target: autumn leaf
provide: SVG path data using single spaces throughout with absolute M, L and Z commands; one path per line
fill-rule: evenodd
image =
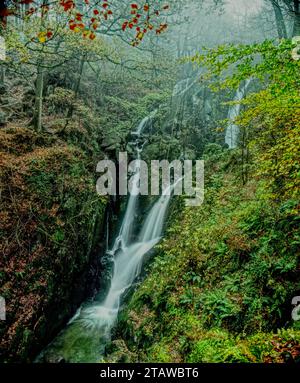
M 39 32 L 37 36 L 40 43 L 45 43 L 47 39 L 47 32 L 41 31 L 43 32 Z

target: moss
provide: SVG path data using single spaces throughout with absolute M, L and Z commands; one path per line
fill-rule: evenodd
M 67 326 L 59 336 L 55 340 L 45 352 L 42 356 L 43 362 L 51 362 L 52 359 L 59 360 L 63 360 L 67 362 L 77 363 L 83 360 L 90 363 L 95 363 L 100 361 L 101 350 L 103 349 L 103 342 L 101 342 L 101 334 L 98 329 L 89 329 L 85 327 L 79 322 L 74 322 Z
M 107 200 L 96 195 L 94 169 L 91 169 L 88 158 L 82 150 L 59 141 L 49 140 L 47 135 L 38 135 L 23 128 L 3 129 L 1 133 L 4 138 L 3 155 L 1 165 L 2 208 L 0 233 L 2 245 L 1 250 L 3 254 L 0 294 L 6 297 L 8 319 L 1 329 L 4 360 L 25 361 L 30 359 L 60 328 L 93 287 L 89 287 L 88 275 L 93 259 L 93 251 L 101 238 L 101 225 L 94 239 L 96 225 L 104 221 Z M 24 141 L 19 150 L 19 141 L 23 134 Z M 50 145 L 45 145 L 46 140 Z

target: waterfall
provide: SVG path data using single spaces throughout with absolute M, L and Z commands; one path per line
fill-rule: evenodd
M 141 138 L 141 134 L 154 114 L 152 113 L 149 117 L 144 118 L 133 133 L 136 137 L 135 147 L 137 154 L 137 159 L 132 177 L 132 190 L 128 201 L 126 210 L 119 234 L 116 239 L 111 251 L 109 253 L 113 259 L 113 268 L 112 277 L 109 289 L 104 300 L 100 303 L 96 303 L 81 310 L 80 315 L 77 314 L 76 320 L 82 322 L 84 326 L 92 328 L 96 327 L 102 329 L 102 333 L 109 337 L 111 330 L 117 319 L 123 295 L 132 285 L 141 271 L 145 255 L 159 242 L 162 234 L 164 221 L 171 197 L 173 185 L 164 190 L 162 194 L 150 210 L 148 215 L 141 229 L 136 241 L 132 241 L 132 235 L 139 195 L 140 163 L 142 149 L 140 148 Z
M 133 135 L 140 137 L 140 135 L 144 132 L 145 128 L 149 125 L 155 116 L 158 110 L 157 109 L 152 112 L 151 112 L 149 116 L 145 117 L 139 124 L 136 130 L 131 133 Z
M 171 196 L 171 189 L 175 186 L 173 185 L 164 190 L 164 191 L 159 199 L 153 207 L 149 214 L 141 231 L 139 238 L 139 240 L 143 243 L 156 239 L 160 237 L 163 229 L 164 220 Z
M 151 118 L 152 117 L 148 116 L 144 118 L 139 124 L 136 130 L 137 131 L 132 132 L 132 134 L 136 134 L 136 135 L 140 136 L 140 135 L 143 131 L 146 126 Z
M 111 337 L 111 331 L 117 320 L 123 297 L 140 274 L 146 256 L 161 239 L 165 217 L 170 201 L 172 192 L 176 184 L 166 188 L 150 210 L 135 240 L 133 236 L 134 227 L 138 204 L 139 195 L 140 167 L 141 155 L 144 144 L 142 134 L 156 112 L 153 112 L 139 124 L 132 134 L 135 139 L 133 143 L 136 151 L 136 159 L 131 180 L 131 191 L 119 233 L 111 249 L 107 251 L 112 263 L 112 268 L 109 288 L 104 297 L 95 296 L 95 300 L 84 302 L 62 332 L 40 353 L 35 362 L 51 359 L 60 360 L 65 359 L 70 362 L 98 362 L 105 351 L 105 346 Z
M 134 145 L 136 152 L 136 160 L 130 182 L 132 186 L 126 209 L 119 233 L 111 249 L 107 251 L 112 261 L 112 272 L 110 285 L 106 294 L 102 299 L 96 297 L 93 302 L 85 302 L 77 311 L 66 327 L 41 353 L 37 358 L 36 362 L 42 361 L 46 358 L 64 358 L 72 362 L 98 362 L 111 335 L 111 331 L 117 320 L 123 296 L 133 284 L 141 271 L 145 257 L 154 246 L 160 241 L 163 229 L 163 225 L 173 189 L 176 184 L 166 188 L 150 210 L 135 241 L 133 237 L 133 228 L 137 211 L 139 195 L 140 165 L 142 149 L 145 143 L 142 138 L 142 133 L 157 111 L 155 111 L 145 118 L 132 133 L 135 138 Z
M 228 144 L 229 149 L 233 149 L 237 147 L 238 144 L 239 128 L 235 123 L 235 119 L 239 116 L 241 107 L 240 101 L 244 98 L 246 91 L 250 83 L 251 79 L 247 79 L 244 85 L 238 89 L 233 100 L 237 103 L 229 108 L 228 116 L 228 120 L 230 120 L 229 125 L 227 126 L 225 139 L 225 143 Z
M 128 201 L 127 208 L 125 214 L 120 231 L 119 235 L 116 240 L 112 251 L 113 255 L 120 247 L 125 248 L 129 244 L 131 236 L 133 229 L 134 220 L 136 211 L 138 196 L 139 189 L 140 169 L 140 150 L 137 149 L 137 160 L 135 163 L 134 173 L 132 182 L 133 188 Z

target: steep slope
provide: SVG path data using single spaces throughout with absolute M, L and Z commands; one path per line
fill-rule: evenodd
M 1 129 L 1 220 L 1 272 L 0 295 L 6 299 L 6 321 L 1 321 L 1 361 L 28 361 L 53 337 L 85 297 L 95 289 L 99 265 L 102 229 L 107 201 L 97 196 L 95 188 L 95 175 L 93 167 L 82 150 L 48 134 L 42 135 L 23 127 L 12 126 Z
M 130 351 L 136 354 L 136 360 L 155 362 L 272 362 L 295 361 L 300 359 L 300 323 L 291 321 L 292 298 L 300 294 L 299 263 L 299 201 L 293 200 L 278 203 L 269 199 L 265 194 L 262 180 L 255 179 L 243 186 L 237 178 L 237 153 L 217 150 L 207 160 L 205 204 L 197 208 L 186 208 L 178 211 L 165 240 L 159 247 L 159 254 L 147 272 L 147 277 L 137 290 L 123 313 L 116 338 L 123 336 Z

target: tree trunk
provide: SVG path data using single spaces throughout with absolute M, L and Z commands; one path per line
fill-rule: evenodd
M 291 37 L 300 36 L 300 0 L 294 0 L 294 19 L 293 36 Z
M 37 70 L 36 88 L 35 93 L 35 104 L 34 109 L 33 124 L 36 131 L 41 132 L 42 130 L 42 116 L 43 96 L 44 74 L 44 70 L 42 66 L 42 62 L 41 61 L 38 63 Z
M 7 21 L 7 8 L 6 1 L 2 1 L 1 3 L 0 1 L 0 31 L 1 29 L 1 28 L 5 28 Z
M 0 86 L 4 86 L 5 84 L 5 69 L 4 65 L 1 65 L 0 68 Z
M 86 59 L 86 55 L 83 55 L 81 58 L 79 69 L 78 78 L 74 88 L 74 101 L 76 100 L 79 93 L 80 85 L 82 77 L 84 66 Z M 68 119 L 72 117 L 74 109 L 74 104 L 72 104 L 69 109 L 67 115 L 67 117 Z
M 5 41 L 3 37 L 2 36 L 1 29 L 6 27 L 5 26 L 4 24 L 0 24 L 0 61 L 3 60 L 5 60 Z M 4 63 L 0 63 L 0 86 L 3 86 L 5 82 L 5 67 Z
M 37 132 L 42 132 L 42 114 L 43 102 L 44 80 L 44 61 L 43 57 L 44 51 L 44 47 L 41 48 L 40 56 L 37 61 L 37 74 L 35 92 L 35 100 L 33 120 L 32 120 L 34 127 Z M 48 16 L 42 10 L 40 21 L 40 30 L 43 30 L 43 25 L 44 19 Z M 42 5 L 46 6 L 48 4 L 48 0 L 42 0 Z
M 280 39 L 289 37 L 287 35 L 287 31 L 282 12 L 281 7 L 276 3 L 272 1 L 272 5 L 274 10 L 276 23 L 277 28 L 278 36 Z

